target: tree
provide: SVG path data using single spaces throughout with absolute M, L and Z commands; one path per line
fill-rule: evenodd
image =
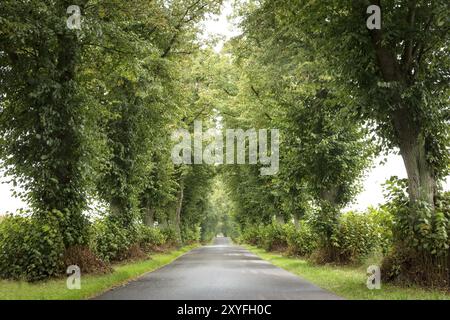
M 2 24 L 0 35 L 0 57 L 2 109 L 0 116 L 2 142 L 1 147 L 1 155 L 8 173 L 23 186 L 27 193 L 26 198 L 34 209 L 34 214 L 43 217 L 54 210 L 64 212 L 69 217 L 71 227 L 65 225 L 63 232 L 66 246 L 85 242 L 84 232 L 86 223 L 82 213 L 86 205 L 86 187 L 89 168 L 86 164 L 91 155 L 87 142 L 91 128 L 91 123 L 88 98 L 80 77 L 80 69 L 82 46 L 75 30 L 69 30 L 65 23 L 65 14 L 70 1 L 55 1 L 50 4 L 42 1 L 2 1 L 0 8 L 0 20 Z M 87 1 L 81 1 L 79 5 L 83 8 Z

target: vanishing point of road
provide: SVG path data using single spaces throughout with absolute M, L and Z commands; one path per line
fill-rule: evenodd
M 219 237 L 214 240 L 214 244 L 197 248 L 183 255 L 171 263 L 153 272 L 148 273 L 127 284 L 108 291 L 94 299 L 111 300 L 133 299 L 142 300 L 237 300 L 309 300 L 316 299 L 321 300 L 340 299 L 340 297 L 318 287 L 311 283 L 268 262 L 261 259 L 247 250 L 232 244 L 228 238 Z

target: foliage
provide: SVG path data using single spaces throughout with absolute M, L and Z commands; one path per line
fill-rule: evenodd
M 201 237 L 201 230 L 200 226 L 198 226 L 193 228 L 191 227 L 186 227 L 182 228 L 181 233 L 181 235 L 183 243 L 192 244 L 200 241 Z
M 313 212 L 311 221 L 311 225 L 319 237 L 320 246 L 327 247 L 331 245 L 332 237 L 337 231 L 339 220 L 339 212 L 337 208 L 333 206 L 329 203 L 324 203 L 317 211 Z
M 151 227 L 144 225 L 138 225 L 137 230 L 138 235 L 137 237 L 137 241 L 141 247 L 145 251 L 149 251 L 162 246 L 166 243 L 166 239 L 164 234 L 159 228 Z
M 138 253 L 140 245 L 157 246 L 165 242 L 165 237 L 155 230 L 141 227 L 142 221 L 152 226 L 155 219 L 178 234 L 169 233 L 168 242 L 180 245 L 182 228 L 190 242 L 198 238 L 198 227 L 205 213 L 204 198 L 209 169 L 194 170 L 188 176 L 186 200 L 175 198 L 184 180 L 170 160 L 170 134 L 173 128 L 186 126 L 185 118 L 193 118 L 204 104 L 196 98 L 192 76 L 198 72 L 194 64 L 201 62 L 201 44 L 196 41 L 201 21 L 208 13 L 218 13 L 222 0 L 178 0 L 167 3 L 142 0 L 134 0 L 126 3 L 85 0 L 77 2 L 82 14 L 81 30 L 72 30 L 66 27 L 68 1 L 6 1 L 0 3 L 0 163 L 15 185 L 19 183 L 25 192 L 19 193 L 31 206 L 33 219 L 39 222 L 36 233 L 47 223 L 49 211 L 59 221 L 49 224 L 52 236 L 62 238 L 64 248 L 73 261 L 78 254 L 79 262 L 89 255 L 87 245 L 102 259 L 108 262 L 123 259 L 129 250 Z M 88 198 L 100 200 L 109 206 L 109 217 L 91 223 L 86 216 Z M 48 277 L 58 273 L 46 261 L 25 259 L 22 263 L 23 273 L 34 279 L 42 275 L 31 268 L 48 268 Z M 9 235 L 3 242 L 7 248 L 15 248 L 17 240 L 26 236 L 25 230 L 5 227 Z M 182 218 L 174 219 L 175 207 L 184 208 Z M 59 265 L 62 258 L 49 253 L 49 259 Z M 31 244 L 30 250 L 48 250 Z M 55 239 L 55 250 L 59 250 L 59 244 Z M 201 81 L 201 72 L 195 76 Z M 29 223 L 21 222 L 27 229 Z
M 281 251 L 286 249 L 288 244 L 287 239 L 287 233 L 286 226 L 273 221 L 272 223 L 266 226 L 260 230 L 261 234 L 263 248 L 270 251 Z
M 82 49 L 76 33 L 66 28 L 62 13 L 67 11 L 66 1 L 59 0 L 53 3 L 36 1 L 2 1 L 0 20 L 2 24 L 0 35 L 0 67 L 2 80 L 0 86 L 1 99 L 0 126 L 1 137 L 0 152 L 3 160 L 2 164 L 16 183 L 20 183 L 25 191 L 23 197 L 30 202 L 37 216 L 44 216 L 50 211 L 68 212 L 78 220 L 82 218 L 82 212 L 86 207 L 86 189 L 90 176 L 92 149 L 88 144 L 90 138 L 96 136 L 92 132 L 91 104 L 81 81 L 78 67 L 81 62 Z M 71 231 L 85 232 L 86 223 L 80 223 Z M 71 240 L 77 241 L 84 238 L 76 234 Z M 84 244 L 76 242 L 66 242 L 65 245 Z
M 323 238 L 317 228 L 317 218 L 312 217 L 299 221 L 297 227 L 292 223 L 281 224 L 275 221 L 267 225 L 251 225 L 244 227 L 239 241 L 263 248 L 268 251 L 281 251 L 293 255 L 308 257 L 312 255 L 312 259 L 317 262 L 336 262 L 344 264 L 351 263 L 360 263 L 370 255 L 380 251 L 386 253 L 392 248 L 392 222 L 390 214 L 382 210 L 371 209 L 369 213 L 348 212 L 339 216 L 331 233 L 329 242 L 323 243 Z
M 167 227 L 161 229 L 161 230 L 166 240 L 167 245 L 172 246 L 179 246 L 181 243 L 180 233 L 178 231 L 174 226 L 169 226 Z
M 242 242 L 258 246 L 262 246 L 263 240 L 263 233 L 262 231 L 264 227 L 261 225 L 257 226 L 253 225 L 249 225 L 249 226 L 244 227 L 241 233 L 241 237 L 238 239 Z
M 126 252 L 134 243 L 133 239 L 134 237 L 129 230 L 124 228 L 116 222 L 107 218 L 105 219 L 96 221 L 92 227 L 92 246 L 96 254 L 103 260 L 107 262 L 116 261 L 120 260 Z
M 288 231 L 287 234 L 287 239 L 288 249 L 287 251 L 289 255 L 307 257 L 311 255 L 318 247 L 318 238 L 309 224 L 305 221 L 300 221 L 298 228 L 291 224 L 286 227 Z
M 183 242 L 190 243 L 194 241 L 199 241 L 201 237 L 201 225 L 205 220 L 210 209 L 209 194 L 215 172 L 212 166 L 204 165 L 206 166 L 195 166 L 183 177 L 184 189 L 184 193 L 183 202 L 181 210 L 181 237 Z
M 386 280 L 417 283 L 423 285 L 448 287 L 450 280 L 450 254 L 449 250 L 450 244 L 449 236 L 450 229 L 449 192 L 438 194 L 436 198 L 436 206 L 433 211 L 428 203 L 419 201 L 411 204 L 408 200 L 406 190 L 407 182 L 393 177 L 386 184 L 389 200 L 385 206 L 393 214 L 394 232 L 394 248 L 383 262 L 383 269 L 385 273 Z
M 64 245 L 62 236 L 58 233 L 57 221 L 50 214 L 47 219 L 37 219 L 33 217 L 9 216 L 0 224 L 0 278 L 21 279 L 29 281 L 35 281 L 58 275 L 63 271 L 64 266 L 61 259 L 64 252 Z
M 386 262 L 393 277 L 420 273 L 410 265 L 416 264 L 440 274 L 448 286 L 450 214 L 449 195 L 438 188 L 449 172 L 449 73 L 447 3 L 443 0 L 427 1 L 387 0 L 382 3 L 382 30 L 367 30 L 367 1 L 251 0 L 234 3 L 243 33 L 224 44 L 224 52 L 217 54 L 200 37 L 202 20 L 210 14 L 218 13 L 223 0 L 126 1 L 79 0 L 83 17 L 81 30 L 70 30 L 66 25 L 68 1 L 3 0 L 0 4 L 0 163 L 14 183 L 25 190 L 18 194 L 31 205 L 31 217 L 6 218 L 0 223 L 1 276 L 34 280 L 59 274 L 64 252 L 72 259 L 96 259 L 89 250 L 108 263 L 161 246 L 209 240 L 219 233 L 242 240 L 271 250 L 287 249 L 291 254 L 308 256 L 314 253 L 328 262 L 357 262 L 376 250 L 387 256 Z M 277 176 L 260 176 L 261 165 L 245 165 L 223 167 L 174 165 L 170 158 L 172 131 L 178 128 L 191 130 L 196 119 L 213 128 L 272 128 L 281 130 L 280 167 Z M 405 181 L 389 180 L 387 204 L 362 214 L 341 212 L 359 192 L 361 178 L 377 152 L 397 150 L 403 158 L 408 177 Z M 85 215 L 89 198 L 103 201 L 108 207 L 108 216 L 96 221 Z
M 439 197 L 440 200 L 435 210 L 431 209 L 427 203 L 423 202 L 416 202 L 410 205 L 406 196 L 406 181 L 402 180 L 398 180 L 393 177 L 387 183 L 388 197 L 389 201 L 386 205 L 389 211 L 393 213 L 394 219 L 396 242 L 408 243 L 409 246 L 420 251 L 425 251 L 429 252 L 433 255 L 447 255 L 450 243 L 448 237 L 450 213 L 448 209 L 448 193 Z
M 340 216 L 338 226 L 332 237 L 332 245 L 338 252 L 338 261 L 346 263 L 359 262 L 373 252 L 376 247 L 378 238 L 375 230 L 375 226 L 369 216 L 365 214 L 360 214 L 352 212 L 348 212 Z
M 278 176 L 260 177 L 258 167 L 241 166 L 232 168 L 225 173 L 226 179 L 235 208 L 236 219 L 241 225 L 262 223 L 267 225 L 275 217 L 281 220 L 300 219 L 308 213 L 314 212 L 316 232 L 321 235 L 323 245 L 328 247 L 341 209 L 355 196 L 359 189 L 359 182 L 365 169 L 369 166 L 375 149 L 366 129 L 361 122 L 343 107 L 336 90 L 332 85 L 334 79 L 333 75 L 322 70 L 323 62 L 306 49 L 285 43 L 286 38 L 277 39 L 277 35 L 267 30 L 279 30 L 275 11 L 264 11 L 267 1 L 258 8 L 249 4 L 242 23 L 245 34 L 230 41 L 227 50 L 236 57 L 229 63 L 234 84 L 233 91 L 229 96 L 227 106 L 224 111 L 224 122 L 231 127 L 251 128 L 255 127 L 276 128 L 282 131 L 282 142 L 280 146 L 280 160 L 282 164 Z M 267 29 L 261 31 L 261 22 Z
M 366 213 L 371 220 L 374 227 L 374 235 L 377 240 L 377 246 L 383 255 L 387 255 L 392 248 L 393 244 L 393 217 L 392 213 L 387 210 L 384 205 L 378 208 L 369 207 Z

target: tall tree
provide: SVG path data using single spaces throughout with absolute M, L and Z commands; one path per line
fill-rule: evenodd
M 66 25 L 66 13 L 71 1 L 3 1 L 0 5 L 0 57 L 2 109 L 0 115 L 2 143 L 1 154 L 8 172 L 22 185 L 27 193 L 27 199 L 35 210 L 33 214 L 43 216 L 56 209 L 70 216 L 70 227 L 66 224 L 64 232 L 66 245 L 76 244 L 86 240 L 82 236 L 85 224 L 82 214 L 86 204 L 85 186 L 88 172 L 86 162 L 90 156 L 87 142 L 89 134 L 89 116 L 93 114 L 88 109 L 88 100 L 80 79 L 80 67 L 82 48 L 76 30 L 69 30 Z M 79 4 L 82 9 L 87 1 L 80 1 Z

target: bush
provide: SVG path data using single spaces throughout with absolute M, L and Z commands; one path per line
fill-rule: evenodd
M 181 245 L 181 239 L 179 233 L 176 228 L 172 226 L 169 226 L 162 229 L 161 230 L 166 240 L 166 244 L 169 246 L 177 246 Z
M 438 288 L 449 291 L 450 287 L 450 256 L 446 256 L 432 255 L 428 253 L 421 252 L 404 244 L 396 244 L 390 254 L 383 259 L 381 269 L 382 281 L 389 282 L 394 282 L 403 285 L 409 285 L 413 284 L 428 287 Z
M 49 213 L 48 218 L 37 219 L 32 217 L 12 216 L 7 217 L 0 225 L 0 277 L 10 279 L 23 279 L 29 281 L 36 281 L 61 274 L 64 270 L 62 259 L 64 251 L 64 246 L 63 239 L 58 230 L 58 222 Z
M 410 204 L 406 193 L 407 181 L 391 178 L 387 183 L 389 201 L 385 206 L 394 216 L 394 240 L 393 249 L 383 261 L 382 268 L 382 273 L 384 281 L 391 281 L 408 284 L 416 284 L 424 286 L 450 288 L 450 192 L 442 192 L 435 195 L 435 208 L 431 208 L 428 203 L 420 201 Z
M 265 250 L 270 251 L 282 251 L 286 250 L 288 246 L 287 235 L 287 230 L 286 225 L 281 224 L 274 221 L 270 224 L 260 229 L 262 241 L 262 246 Z
M 393 243 L 393 217 L 391 213 L 383 207 L 377 209 L 370 207 L 367 213 L 369 217 L 372 221 L 375 229 L 374 230 L 375 235 L 377 244 L 376 245 L 379 250 L 384 256 L 388 254 L 392 249 Z
M 92 232 L 92 241 L 91 246 L 96 254 L 103 260 L 107 262 L 118 261 L 122 260 L 127 251 L 135 241 L 134 242 L 136 236 L 133 232 L 123 228 L 118 224 L 107 218 L 105 219 L 96 221 L 93 225 L 91 230 Z
M 89 235 L 90 228 L 90 224 L 88 220 L 84 215 L 80 215 L 74 214 L 66 209 L 63 211 L 54 210 L 50 213 L 53 219 L 55 219 L 58 224 L 58 227 L 62 235 L 65 246 L 68 247 L 80 245 L 84 246 L 88 246 L 89 242 L 90 234 Z
M 241 242 L 251 244 L 251 245 L 262 246 L 263 238 L 263 226 L 249 225 L 245 227 L 244 228 L 241 234 L 240 241 Z
M 148 226 L 141 224 L 137 227 L 138 235 L 138 242 L 142 250 L 146 252 L 152 251 L 159 247 L 160 247 L 166 243 L 166 237 L 162 231 L 158 228 Z
M 183 228 L 181 234 L 183 243 L 190 244 L 200 241 L 201 235 L 201 229 L 199 226 L 189 227 L 187 226 Z
M 311 255 L 314 250 L 318 248 L 318 235 L 314 233 L 312 227 L 305 221 L 300 221 L 300 228 L 296 228 L 292 223 L 287 226 L 287 236 L 288 252 L 290 255 L 301 256 L 307 256 Z
M 332 245 L 338 253 L 336 262 L 347 263 L 359 262 L 376 248 L 378 238 L 376 232 L 376 228 L 371 218 L 365 214 L 360 214 L 353 212 L 349 212 L 340 216 L 337 228 L 332 237 Z

